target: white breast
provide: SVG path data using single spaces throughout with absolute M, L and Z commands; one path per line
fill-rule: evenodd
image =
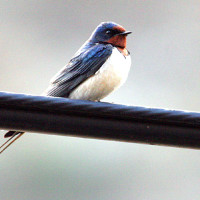
M 69 98 L 73 99 L 77 99 L 88 100 L 97 101 L 105 97 L 113 91 L 120 87 L 126 80 L 130 69 L 131 64 L 131 60 L 130 55 L 126 56 L 126 57 L 122 55 L 117 48 L 113 48 L 113 51 L 111 55 L 98 71 L 92 76 L 79 85 L 78 87 L 73 90 L 69 96 Z

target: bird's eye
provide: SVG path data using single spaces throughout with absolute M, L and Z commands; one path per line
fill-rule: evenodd
M 111 34 L 111 30 L 107 30 L 106 33 L 107 35 Z

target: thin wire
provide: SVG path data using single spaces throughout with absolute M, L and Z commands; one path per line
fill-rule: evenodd
M 7 140 L 3 145 L 1 145 L 0 150 L 4 145 L 5 147 L 0 152 L 0 154 L 3 153 L 14 142 L 18 139 L 24 134 L 24 132 L 19 134 L 16 138 L 14 138 L 16 135 L 15 133 L 10 139 Z M 7 142 L 11 141 L 10 143 Z M 5 144 L 7 144 L 6 147 Z M 14 138 L 14 140 L 12 140 Z M 11 140 L 12 140 L 12 141 Z M 8 144 L 7 143 L 8 143 Z
M 15 134 L 8 139 L 7 140 L 7 141 L 3 143 L 0 147 L 1 150 L 3 146 L 4 147 L 9 141 L 13 139 L 14 136 L 15 138 L 16 134 Z

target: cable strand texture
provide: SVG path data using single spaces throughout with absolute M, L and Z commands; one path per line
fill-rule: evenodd
M 115 118 L 122 120 L 134 120 L 138 122 L 146 122 L 162 124 L 169 124 L 183 126 L 200 128 L 200 113 L 194 112 L 190 112 L 173 110 L 169 110 L 154 108 L 149 108 L 134 106 L 130 106 L 100 102 L 94 102 L 79 100 L 74 100 L 63 98 L 54 97 L 34 96 L 23 94 L 19 94 L 0 92 L 0 107 L 6 107 L 18 109 L 28 109 L 37 111 L 38 110 L 48 110 L 48 112 L 57 113 L 64 113 L 76 115 L 84 115 L 102 118 L 106 118 L 110 119 Z

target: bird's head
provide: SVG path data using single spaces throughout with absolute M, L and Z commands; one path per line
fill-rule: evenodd
M 124 49 L 122 48 L 126 48 L 126 36 L 132 32 L 128 31 L 127 31 L 121 26 L 120 25 L 113 22 L 102 22 L 94 31 L 91 36 L 89 40 L 90 42 L 95 43 L 106 43 L 113 44 L 111 45 Z

